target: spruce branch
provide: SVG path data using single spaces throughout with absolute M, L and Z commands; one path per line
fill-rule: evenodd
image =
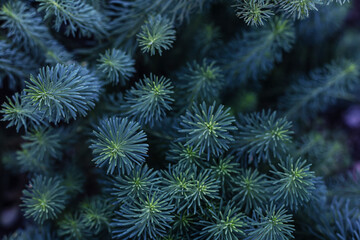
M 210 61 L 205 59 L 200 63 L 195 61 L 190 63 L 177 74 L 178 82 L 179 80 L 178 87 L 180 92 L 181 98 L 185 98 L 186 103 L 183 105 L 190 105 L 194 102 L 203 102 L 201 101 L 211 102 L 217 99 L 224 83 L 224 77 L 222 71 L 215 61 Z
M 220 184 L 219 180 L 215 179 L 211 173 L 210 169 L 198 171 L 196 168 L 193 170 L 194 174 L 192 176 L 191 183 L 185 198 L 186 203 L 179 207 L 180 211 L 187 209 L 190 213 L 197 214 L 201 213 L 204 214 L 206 210 L 211 204 L 215 200 L 220 199 L 219 192 L 220 188 Z
M 50 157 L 58 159 L 61 159 L 62 155 L 62 151 L 63 147 L 61 145 L 63 139 L 58 129 L 54 129 L 50 127 L 48 128 L 42 127 L 44 128 L 34 129 L 26 133 L 22 138 L 27 141 L 21 144 L 22 149 L 27 151 L 31 156 L 36 156 L 42 163 L 46 159 Z
M 18 47 L 24 50 L 25 52 L 34 54 L 37 57 L 41 57 L 46 58 L 47 62 L 52 63 L 58 62 L 62 63 L 70 59 L 71 55 L 52 37 L 48 29 L 44 24 L 40 16 L 35 12 L 37 11 L 21 1 L 16 0 L 14 1 L 9 1 L 1 7 L 0 14 L 0 20 L 4 21 L 1 27 L 7 30 L 7 37 L 13 41 L 16 45 Z
M 55 178 L 38 175 L 31 179 L 25 190 L 23 190 L 23 195 L 22 199 L 23 203 L 20 205 L 24 212 L 24 216 L 28 218 L 32 218 L 36 223 L 43 224 L 47 220 L 52 219 L 56 219 L 60 213 L 64 210 L 66 201 L 67 201 L 66 189 L 61 185 L 62 183 L 60 179 L 55 177 Z
M 258 164 L 260 162 L 269 162 L 273 158 L 277 158 L 283 156 L 288 150 L 287 144 L 291 143 L 293 131 L 291 130 L 292 126 L 292 122 L 288 121 L 285 117 L 277 117 L 277 113 L 269 110 L 267 111 L 263 110 L 262 112 L 256 113 L 252 113 L 245 115 L 239 115 L 237 125 L 239 131 L 235 138 L 234 148 L 238 155 L 246 157 L 246 162 Z
M 81 212 L 77 212 L 73 213 L 68 212 L 63 215 L 61 219 L 57 222 L 58 228 L 57 232 L 59 236 L 65 239 L 77 240 L 88 239 L 90 238 L 92 234 L 90 230 L 87 225 L 86 225 L 84 216 L 79 213 Z
M 229 149 L 229 145 L 234 139 L 231 134 L 231 131 L 238 129 L 232 124 L 235 122 L 235 118 L 230 115 L 230 108 L 226 108 L 222 105 L 216 106 L 215 101 L 209 108 L 205 102 L 199 105 L 194 104 L 190 112 L 189 109 L 184 116 L 181 116 L 181 124 L 180 122 L 181 129 L 178 131 L 186 135 L 178 140 L 184 139 L 186 141 L 185 146 L 191 146 L 195 149 L 199 149 L 199 154 L 207 153 L 207 159 L 209 160 L 211 156 L 218 156 L 225 151 Z
M 135 72 L 134 66 L 135 62 L 130 56 L 121 50 L 115 49 L 110 50 L 106 50 L 105 54 L 100 54 L 100 58 L 98 60 L 97 70 L 106 78 L 106 82 L 111 83 L 115 85 L 119 84 L 124 86 L 131 76 L 132 77 Z
M 146 134 L 140 129 L 140 125 L 136 122 L 130 121 L 127 118 L 111 117 L 101 120 L 97 128 L 93 132 L 93 136 L 90 147 L 93 151 L 94 158 L 93 160 L 97 166 L 106 168 L 108 174 L 112 174 L 116 171 L 118 173 L 130 173 L 136 165 L 139 165 L 144 162 L 148 149 Z
M 270 206 L 267 206 L 265 210 L 257 209 L 254 214 L 254 219 L 251 224 L 253 228 L 249 228 L 248 233 L 248 237 L 244 238 L 247 240 L 255 240 L 259 239 L 266 240 L 271 240 L 275 239 L 280 240 L 286 240 L 294 238 L 293 236 L 294 228 L 292 216 L 291 214 L 287 214 L 287 212 L 283 206 L 279 207 L 275 205 L 271 204 Z
M 36 174 L 45 174 L 51 171 L 52 169 L 51 162 L 47 155 L 46 157 L 45 157 L 37 155 L 37 153 L 29 150 L 25 148 L 21 148 L 23 149 L 16 151 L 15 156 L 12 157 L 12 163 L 17 165 L 16 166 L 18 167 L 18 171 L 23 173 L 30 172 Z
M 140 31 L 137 35 L 138 42 L 142 52 L 146 53 L 150 53 L 151 56 L 158 53 L 161 57 L 163 50 L 169 50 L 172 46 L 172 45 L 175 40 L 175 31 L 173 27 L 171 22 L 167 19 L 159 15 L 155 16 L 152 16 L 145 22 Z
M 167 230 L 170 229 L 170 224 L 173 220 L 173 215 L 174 207 L 170 202 L 168 198 L 157 191 L 153 190 L 145 196 L 139 199 L 134 199 L 133 201 L 127 202 L 120 207 L 120 210 L 115 212 L 116 215 L 111 224 L 113 237 L 117 239 L 134 239 L 136 240 L 145 239 L 143 240 L 160 238 L 165 236 Z
M 234 177 L 233 182 L 234 187 L 233 187 L 232 191 L 234 195 L 233 201 L 237 203 L 240 207 L 242 209 L 248 214 L 252 209 L 263 208 L 265 203 L 269 200 L 270 196 L 269 187 L 270 185 L 266 175 L 259 173 L 255 168 L 254 170 L 250 169 L 242 170 L 238 176 Z
M 237 37 L 227 44 L 226 48 L 219 54 L 224 71 L 230 82 L 236 84 L 243 83 L 249 79 L 256 80 L 261 79 L 265 77 L 267 73 L 273 69 L 275 63 L 281 61 L 283 53 L 289 51 L 292 47 L 295 40 L 295 29 L 291 20 L 275 16 L 262 28 L 256 29 L 243 33 L 242 37 Z
M 35 10 L 31 8 L 26 4 L 21 1 L 12 1 L 3 5 L 0 12 L 0 19 L 4 21 L 1 27 L 8 30 L 7 36 L 15 42 L 21 46 L 23 46 L 26 51 L 32 50 L 47 33 L 47 29 L 42 25 L 42 19 L 37 16 Z
M 221 207 L 218 211 L 210 210 L 211 216 L 209 220 L 201 220 L 199 223 L 202 227 L 198 237 L 193 239 L 200 240 L 237 240 L 242 238 L 246 236 L 245 230 L 248 224 L 247 218 L 238 208 L 234 207 L 230 204 L 228 204 L 222 209 Z
M 171 239 L 177 238 L 188 239 L 192 239 L 193 237 L 191 236 L 194 231 L 196 231 L 196 224 L 195 224 L 197 220 L 196 216 L 192 214 L 185 211 L 184 212 L 177 214 L 175 214 L 172 232 L 174 233 L 174 235 Z
M 189 19 L 190 15 L 196 13 L 201 12 L 202 9 L 206 6 L 210 4 L 210 3 L 215 0 L 195 0 L 191 1 L 185 0 L 161 0 L 158 4 L 162 8 L 162 12 L 170 16 L 173 20 L 179 22 L 177 23 L 181 23 L 184 21 Z
M 88 199 L 80 205 L 81 210 L 81 214 L 83 217 L 83 222 L 86 227 L 91 231 L 94 236 L 100 233 L 104 230 L 110 232 L 110 224 L 113 213 L 114 207 L 105 196 L 95 196 L 89 199 Z
M 181 208 L 185 203 L 186 198 L 190 192 L 189 191 L 192 186 L 193 182 L 193 176 L 194 172 L 191 167 L 187 167 L 183 165 L 177 164 L 179 165 L 169 165 L 167 170 L 163 170 L 161 173 L 162 178 L 161 183 L 164 194 L 174 200 L 175 206 L 177 208 Z
M 172 142 L 170 145 L 169 150 L 166 155 L 166 160 L 167 160 L 172 163 L 183 166 L 190 167 L 193 165 L 200 166 L 204 165 L 203 164 L 204 156 L 200 155 L 198 149 L 194 149 L 194 147 L 190 146 L 186 146 L 182 143 L 178 142 L 176 143 Z
M 280 202 L 292 210 L 296 211 L 300 207 L 307 203 L 311 198 L 312 193 L 314 189 L 315 176 L 314 172 L 310 171 L 310 165 L 306 161 L 299 158 L 296 160 L 290 157 L 287 157 L 286 160 L 281 160 L 277 168 L 273 165 L 271 172 L 275 176 L 270 180 L 273 186 L 272 190 L 273 194 L 272 200 Z
M 9 88 L 14 89 L 18 86 L 22 87 L 24 83 L 23 79 L 27 78 L 30 74 L 36 72 L 39 66 L 37 62 L 20 49 L 11 44 L 4 40 L 0 40 L 0 88 L 4 87 L 3 86 L 4 82 L 7 76 L 9 83 Z
M 0 112 L 3 114 L 2 121 L 9 121 L 7 127 L 15 126 L 17 133 L 23 127 L 27 133 L 27 129 L 46 124 L 43 120 L 43 113 L 35 109 L 30 102 L 26 101 L 25 96 L 25 92 L 20 93 L 22 94 L 16 93 L 14 94 L 11 99 L 7 97 L 7 102 L 2 103 L 2 108 Z
M 280 0 L 278 4 L 279 4 L 280 8 L 288 15 L 294 18 L 300 19 L 309 17 L 309 12 L 312 11 L 316 11 L 318 10 L 317 6 L 324 3 L 323 2 L 322 0 L 297 0 L 293 1 L 285 0 Z
M 215 159 L 215 158 L 211 160 L 209 166 L 212 171 L 212 174 L 214 178 L 220 181 L 222 187 L 222 191 L 223 195 L 225 193 L 227 189 L 231 189 L 232 187 L 232 180 L 234 180 L 234 176 L 238 173 L 240 165 L 238 163 L 234 162 L 234 157 L 230 155 L 226 155 L 228 156 L 220 156 L 219 158 Z
M 121 174 L 113 178 L 111 182 L 112 187 L 111 189 L 111 193 L 116 199 L 116 204 L 124 202 L 130 198 L 137 199 L 143 197 L 150 192 L 150 190 L 157 186 L 160 182 L 159 172 L 154 170 L 150 168 L 146 165 L 142 165 L 138 166 L 135 166 L 133 170 L 128 174 Z
M 26 94 L 26 100 L 30 102 L 39 111 L 44 111 L 45 115 L 50 122 L 58 123 L 61 120 L 69 121 L 71 118 L 76 119 L 78 115 L 82 116 L 86 116 L 88 111 L 95 106 L 95 102 L 99 99 L 99 92 L 101 88 L 101 84 L 97 78 L 87 69 L 74 64 L 70 65 L 64 65 L 58 64 L 54 67 L 50 67 L 42 68 L 37 76 L 38 77 L 30 76 L 30 80 L 26 82 L 26 86 L 25 90 Z
M 65 0 L 35 0 L 40 3 L 38 11 L 45 11 L 45 20 L 55 18 L 54 27 L 56 31 L 60 31 L 60 27 L 64 25 L 66 29 L 64 34 L 74 36 L 78 33 L 81 38 L 82 36 L 89 37 L 94 36 L 98 38 L 102 38 L 107 36 L 107 29 L 106 18 L 99 12 L 90 5 L 84 0 L 75 0 L 71 1 Z
M 284 97 L 280 99 L 280 104 L 286 111 L 287 116 L 290 118 L 299 118 L 306 119 L 313 118 L 316 114 L 325 110 L 336 102 L 336 100 L 342 96 L 349 94 L 353 91 L 360 80 L 360 71 L 358 63 L 352 60 L 342 59 L 341 60 L 332 62 L 332 63 L 324 67 L 311 72 L 308 78 L 301 78 L 291 86 Z
M 236 14 L 239 18 L 244 20 L 246 24 L 255 26 L 264 25 L 264 23 L 270 19 L 272 15 L 274 15 L 273 9 L 271 9 L 275 6 L 270 1 L 248 0 L 237 0 L 233 7 L 236 8 Z
M 142 124 L 148 124 L 151 126 L 153 126 L 155 122 L 161 121 L 166 115 L 166 112 L 172 110 L 171 105 L 174 100 L 172 97 L 173 91 L 173 87 L 169 79 L 162 77 L 164 76 L 159 77 L 150 73 L 150 77 L 143 76 L 145 77 L 134 85 L 136 86 L 126 92 L 125 99 L 125 103 L 122 107 L 125 115 L 133 119 Z
M 85 174 L 81 171 L 81 169 L 72 162 L 63 168 L 62 175 L 61 175 L 63 180 L 62 185 L 66 187 L 67 193 L 70 196 L 75 196 L 80 193 L 83 193 L 84 189 L 84 185 L 86 180 Z

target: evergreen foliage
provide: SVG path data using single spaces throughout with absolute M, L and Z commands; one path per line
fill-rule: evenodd
M 298 144 L 293 156 L 298 157 L 303 156 L 310 161 L 311 159 L 312 169 L 317 175 L 328 176 L 336 172 L 340 169 L 344 169 L 348 167 L 350 163 L 350 157 L 348 148 L 346 145 L 346 136 L 344 136 L 338 132 L 336 132 L 333 134 L 317 132 L 310 132 L 309 134 L 304 136 Z
M 107 173 L 111 174 L 115 172 L 128 173 L 137 165 L 139 165 L 143 162 L 148 150 L 148 144 L 146 143 L 146 135 L 140 128 L 138 123 L 129 120 L 126 118 L 112 117 L 101 120 L 97 129 L 93 131 L 94 138 L 91 141 L 92 143 L 90 147 L 93 151 L 95 157 L 93 160 L 98 167 L 103 167 L 107 168 Z
M 248 230 L 249 232 L 247 239 L 248 240 L 262 239 L 267 240 L 277 239 L 282 240 L 292 239 L 293 237 L 294 225 L 292 224 L 293 220 L 291 214 L 287 214 L 287 211 L 283 207 L 279 208 L 275 205 L 270 205 L 264 210 L 259 209 L 255 210 L 253 222 L 251 223 L 252 227 Z
M 193 164 L 198 166 L 202 165 L 203 159 L 203 157 L 199 154 L 199 150 L 191 146 L 186 146 L 182 143 L 179 142 L 175 143 L 171 143 L 169 150 L 166 157 L 168 161 L 173 162 L 171 163 L 176 163 L 181 166 L 191 167 Z
M 294 1 L 290 1 L 282 0 L 284 1 L 280 1 L 280 7 L 289 15 L 295 18 L 301 18 L 308 17 L 310 11 L 317 10 L 317 4 L 319 4 L 322 2 L 319 0 L 306 0 Z
M 357 5 L 346 0 L 108 0 L 0 0 L 0 87 L 2 91 L 0 141 L 0 206 L 21 210 L 15 221 L 9 221 L 9 228 L 0 220 L 0 240 L 90 240 L 94 239 L 155 240 L 263 240 L 318 239 L 323 240 L 360 239 L 359 195 L 360 175 L 356 164 L 359 126 L 357 105 L 359 100 L 359 39 Z M 0 214 L 3 220 L 6 210 Z
M 265 77 L 267 73 L 271 71 L 276 63 L 281 61 L 282 59 L 283 52 L 291 49 L 295 39 L 295 31 L 293 23 L 289 20 L 281 17 L 273 17 L 266 25 L 266 27 L 259 30 L 255 29 L 243 33 L 242 36 L 238 36 L 233 40 L 228 43 L 226 48 L 219 53 L 221 61 L 227 77 L 232 84 L 244 83 L 246 81 L 250 79 L 257 80 Z
M 156 16 L 151 16 L 144 24 L 141 28 L 140 32 L 137 36 L 139 45 L 144 53 L 150 53 L 151 56 L 157 53 L 161 56 L 163 50 L 167 50 L 171 48 L 173 43 L 175 39 L 175 31 L 172 26 L 169 20 L 158 15 Z
M 301 19 L 308 18 L 311 13 L 327 6 L 328 4 L 333 2 L 333 0 L 297 0 L 293 1 L 283 0 L 275 1 L 277 0 L 236 0 L 233 6 L 236 10 L 236 14 L 239 18 L 244 19 L 245 23 L 249 25 L 263 25 L 266 20 L 270 17 L 275 14 L 281 14 L 294 19 Z M 339 5 L 343 4 L 349 1 L 345 0 L 338 0 L 334 1 Z
M 37 66 L 36 62 L 28 56 L 18 48 L 7 42 L 3 40 L 0 40 L 0 87 L 3 88 L 4 81 L 7 77 L 9 81 L 9 87 L 14 90 L 17 85 L 23 85 L 23 78 L 26 78 L 29 74 L 34 72 L 36 70 Z
M 28 149 L 24 148 L 23 149 L 16 151 L 16 152 L 15 156 L 11 156 L 11 160 L 14 165 L 18 168 L 19 168 L 21 172 L 25 173 L 26 172 L 31 172 L 40 174 L 44 174 L 48 173 L 51 169 L 51 165 L 50 167 L 51 162 L 49 158 L 42 156 L 38 156 L 36 152 L 30 151 Z
M 180 94 L 184 94 L 185 101 L 185 105 L 191 104 L 194 102 L 200 102 L 202 101 L 211 102 L 217 99 L 219 95 L 219 91 L 224 83 L 223 75 L 221 69 L 217 65 L 215 61 L 209 61 L 205 58 L 200 65 L 198 62 L 188 63 L 186 68 L 179 72 L 178 77 L 179 82 L 178 86 Z
M 196 214 L 199 212 L 204 213 L 206 208 L 208 208 L 211 204 L 212 200 L 219 199 L 219 194 L 220 182 L 211 175 L 211 170 L 204 170 L 198 173 L 195 168 L 191 177 L 190 186 L 188 190 L 187 194 L 185 198 L 186 203 L 182 206 L 180 206 L 180 210 L 187 208 L 191 213 Z
M 195 149 L 199 149 L 199 154 L 207 153 L 207 159 L 209 160 L 211 154 L 217 156 L 229 149 L 229 145 L 234 139 L 230 133 L 232 131 L 238 129 L 232 124 L 235 122 L 235 118 L 230 115 L 230 109 L 226 108 L 222 105 L 216 106 L 215 101 L 211 106 L 207 107 L 207 105 L 204 101 L 199 107 L 194 104 L 191 112 L 187 111 L 185 115 L 181 117 L 181 127 L 180 132 L 186 134 L 183 138 L 186 142 L 185 146 L 191 146 Z
M 26 135 L 22 138 L 27 141 L 22 144 L 22 148 L 27 150 L 31 155 L 37 155 L 40 159 L 48 157 L 61 158 L 61 137 L 58 131 L 51 128 L 42 128 L 38 130 L 33 130 L 26 133 Z
M 317 211 L 321 210 L 325 210 L 331 220 L 327 219 L 320 215 L 320 219 L 316 219 L 317 221 L 313 226 L 309 226 L 310 229 L 318 239 L 328 239 L 332 240 L 337 239 L 355 239 L 359 238 L 360 234 L 358 209 L 350 208 L 350 202 L 342 198 L 339 199 L 335 199 L 331 202 L 328 211 L 320 207 Z
M 46 58 L 48 62 L 54 63 L 58 62 L 62 63 L 68 60 L 70 56 L 62 46 L 58 44 L 56 40 L 51 35 L 47 27 L 43 23 L 41 17 L 37 14 L 35 9 L 32 8 L 22 1 L 10 1 L 1 6 L 0 19 L 4 21 L 0 28 L 7 29 L 7 38 L 13 42 L 15 46 L 19 47 L 28 53 L 32 53 L 36 56 Z
M 246 219 L 245 215 L 238 210 L 228 205 L 222 209 L 217 213 L 211 210 L 210 209 L 211 214 L 211 218 L 210 222 L 208 221 L 201 221 L 200 224 L 204 226 L 201 231 L 200 236 L 194 239 L 204 239 L 208 240 L 212 239 L 219 240 L 236 240 L 240 238 L 245 236 L 244 228 L 247 227 Z
M 135 71 L 134 65 L 135 63 L 133 59 L 124 52 L 120 50 L 116 49 L 106 50 L 105 54 L 100 54 L 100 58 L 98 60 L 99 64 L 98 64 L 97 68 L 105 77 L 107 82 L 111 83 L 114 85 L 116 84 L 125 85 L 126 83 Z
M 302 205 L 310 200 L 313 189 L 314 191 L 314 186 L 315 178 L 314 174 L 310 169 L 310 165 L 306 165 L 306 161 L 299 159 L 295 160 L 292 158 L 288 158 L 284 161 L 282 160 L 279 165 L 280 169 L 272 168 L 275 169 L 271 171 L 274 175 L 274 179 L 272 179 L 271 183 L 273 186 L 273 200 L 282 202 L 286 206 L 288 206 L 291 210 L 295 210 Z
M 349 98 L 349 96 L 356 87 L 359 80 L 359 67 L 357 62 L 352 60 L 342 59 L 325 66 L 324 68 L 317 69 L 311 72 L 308 78 L 300 78 L 297 83 L 294 83 L 287 92 L 283 99 L 280 100 L 286 111 L 287 116 L 293 118 L 298 117 L 307 118 L 311 118 L 318 113 L 325 110 L 327 107 L 332 105 L 337 99 Z
M 195 219 L 194 215 L 186 213 L 176 214 L 175 215 L 175 219 L 173 224 L 174 228 L 173 228 L 172 232 L 174 232 L 173 236 L 175 236 L 173 238 L 179 237 L 183 237 L 182 236 L 187 239 L 191 239 L 191 234 L 195 229 L 194 225 L 195 221 Z M 170 238 L 171 240 L 171 235 Z
M 272 10 L 273 5 L 268 3 L 268 1 L 246 0 L 244 1 L 238 0 L 234 6 L 236 9 L 236 14 L 239 18 L 244 19 L 245 23 L 249 25 L 264 25 L 264 21 L 265 22 L 274 14 Z
M 86 116 L 88 110 L 94 107 L 99 97 L 99 92 L 101 88 L 101 85 L 99 81 L 91 72 L 84 68 L 74 65 L 65 65 L 58 64 L 54 67 L 41 68 L 37 77 L 31 76 L 29 81 L 26 82 L 25 93 L 26 91 L 26 99 L 39 111 L 44 111 L 50 122 L 58 123 L 61 120 L 69 121 L 71 118 L 76 119 L 77 115 Z
M 166 111 L 171 110 L 171 105 L 174 100 L 171 96 L 173 93 L 173 88 L 171 84 L 170 80 L 162 76 L 159 77 L 150 73 L 150 77 L 145 77 L 132 88 L 128 90 L 125 96 L 125 103 L 123 106 L 125 114 L 140 123 L 154 125 L 154 123 L 162 120 L 166 115 Z
M 110 231 L 110 223 L 113 213 L 113 207 L 109 201 L 103 197 L 99 196 L 95 196 L 82 204 L 81 206 L 84 224 L 89 231 L 94 235 L 98 234 L 105 230 L 106 231 Z
M 64 0 L 35 0 L 40 3 L 39 7 L 39 11 L 45 11 L 45 19 L 54 19 L 54 27 L 56 31 L 60 30 L 61 26 L 65 26 L 65 35 L 73 35 L 77 34 L 81 37 L 82 36 L 88 37 L 93 36 L 101 38 L 107 35 L 107 27 L 105 17 L 90 5 L 85 2 L 87 1 L 81 0 L 68 1 Z
M 76 214 L 68 213 L 67 213 L 60 219 L 58 225 L 59 223 L 58 235 L 66 239 L 77 240 L 89 238 L 91 235 L 90 229 L 88 229 L 85 223 L 85 220 L 82 215 L 78 212 L 74 213 Z
M 262 208 L 269 198 L 270 197 L 269 186 L 270 184 L 265 175 L 260 173 L 256 170 L 247 169 L 234 179 L 233 178 L 234 189 L 233 187 L 234 197 L 234 202 L 237 202 L 240 207 L 245 209 L 245 212 L 248 213 L 253 209 Z
M 7 102 L 3 103 L 1 112 L 3 115 L 2 121 L 9 121 L 7 127 L 16 126 L 16 131 L 18 132 L 23 127 L 27 131 L 28 126 L 33 127 L 38 126 L 44 124 L 42 117 L 42 112 L 38 111 L 32 106 L 30 102 L 27 101 L 23 98 L 27 95 L 23 92 L 21 94 L 17 93 L 14 94 L 10 100 L 7 96 Z
M 134 198 L 138 198 L 143 197 L 149 192 L 152 187 L 160 182 L 159 176 L 158 172 L 148 168 L 145 164 L 141 166 L 137 166 L 128 174 L 123 174 L 115 177 L 112 181 L 111 195 L 112 195 L 116 198 L 116 202 L 122 203 L 126 201 L 129 197 Z
M 256 164 L 261 161 L 268 161 L 272 158 L 278 158 L 287 152 L 287 144 L 291 142 L 292 136 L 292 123 L 285 118 L 277 118 L 276 112 L 268 111 L 263 111 L 259 113 L 253 113 L 245 115 L 239 115 L 237 125 L 239 132 L 237 135 L 234 148 L 240 155 L 246 158 L 248 162 L 253 162 Z
M 192 186 L 193 182 L 192 183 L 194 173 L 192 169 L 183 167 L 183 165 L 173 165 L 169 166 L 167 171 L 163 171 L 162 174 L 163 179 L 162 180 L 162 185 L 167 196 L 171 197 L 175 202 L 175 207 L 180 207 L 184 206 L 186 198 L 190 192 L 189 191 Z
M 65 187 L 61 186 L 61 180 L 58 178 L 47 177 L 39 175 L 31 179 L 29 184 L 23 192 L 24 197 L 22 198 L 23 202 L 22 206 L 23 208 L 25 217 L 31 218 L 38 223 L 42 224 L 46 220 L 53 219 L 57 218 L 60 213 L 64 210 L 67 199 Z
M 213 1 L 197 0 L 192 1 L 184 0 L 157 0 L 153 1 L 145 0 L 110 0 L 107 15 L 113 19 L 110 23 L 111 35 L 115 37 L 114 46 L 124 45 L 133 51 L 136 46 L 136 36 L 140 33 L 142 28 L 147 29 L 147 28 L 152 29 L 156 25 L 149 25 L 150 17 L 154 20 L 152 23 L 156 24 L 161 22 L 163 24 L 157 25 L 161 28 L 156 28 L 156 33 L 161 33 L 157 30 L 162 30 L 167 29 L 166 34 L 170 34 L 171 41 L 173 41 L 174 33 L 175 33 L 171 26 L 174 21 L 180 24 L 190 17 L 194 13 L 200 12 L 204 6 L 208 5 Z M 147 32 L 144 32 L 145 36 L 149 36 Z M 145 43 L 148 40 L 144 39 Z
M 115 212 L 116 216 L 112 224 L 113 230 L 112 232 L 115 239 L 152 239 L 165 236 L 166 229 L 169 229 L 173 218 L 172 214 L 174 207 L 166 196 L 161 194 L 157 191 L 151 190 L 149 194 L 141 198 L 125 203 L 121 206 L 120 211 Z
M 73 196 L 83 192 L 85 180 L 86 180 L 84 175 L 74 163 L 72 163 L 65 167 L 64 171 L 62 173 L 62 178 L 63 180 L 62 185 L 66 187 L 67 193 L 71 196 Z
M 229 185 L 234 178 L 232 177 L 238 172 L 239 164 L 235 162 L 234 163 L 234 158 L 231 156 L 222 156 L 217 159 L 213 159 L 210 165 L 210 168 L 212 171 L 213 176 L 220 181 L 223 190 L 225 185 Z

